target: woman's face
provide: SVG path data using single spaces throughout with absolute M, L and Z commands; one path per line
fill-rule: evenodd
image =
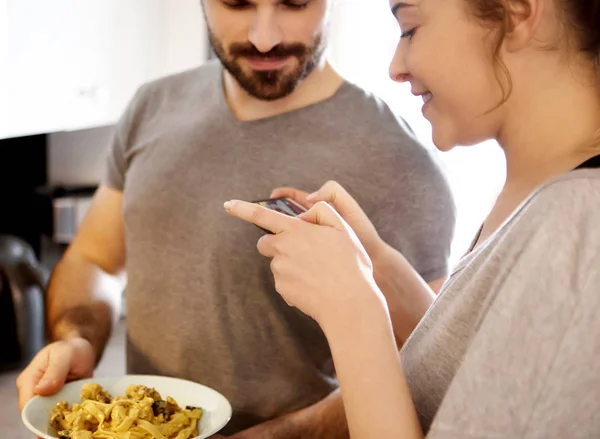
M 457 145 L 471 145 L 495 137 L 499 131 L 504 107 L 491 111 L 502 99 L 502 91 L 495 74 L 493 59 L 494 34 L 469 12 L 467 0 L 390 0 L 390 5 L 400 26 L 402 35 L 390 68 L 392 79 L 401 82 L 410 81 L 412 94 L 424 96 L 423 116 L 432 123 L 434 144 L 441 150 L 448 150 Z

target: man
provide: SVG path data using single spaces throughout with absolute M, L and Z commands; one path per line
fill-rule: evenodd
M 234 406 L 234 416 L 222 434 L 234 434 L 236 438 L 344 438 L 347 432 L 327 341 L 316 323 L 285 304 L 275 292 L 269 266 L 256 251 L 255 244 L 262 231 L 224 215 L 221 204 L 232 197 L 250 200 L 266 198 L 273 188 L 284 185 L 313 190 L 331 178 L 340 182 L 354 195 L 388 243 L 399 249 L 435 290 L 447 274 L 447 260 L 454 223 L 454 210 L 448 187 L 432 157 L 408 133 L 384 104 L 341 78 L 325 60 L 326 28 L 332 0 L 204 0 L 203 5 L 213 47 L 220 61 L 142 86 L 117 126 L 109 157 L 107 174 L 76 237 L 54 272 L 48 295 L 48 324 L 54 343 L 45 348 L 18 379 L 21 405 L 34 393 L 49 394 L 58 390 L 66 380 L 92 375 L 118 314 L 121 285 L 116 276 L 127 272 L 127 372 L 176 376 L 206 384 L 223 393 Z

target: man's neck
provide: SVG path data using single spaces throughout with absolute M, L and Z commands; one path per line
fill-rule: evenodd
M 345 80 L 327 63 L 323 63 L 301 82 L 293 93 L 286 97 L 275 101 L 264 101 L 251 96 L 244 90 L 228 71 L 224 70 L 224 76 L 223 81 L 226 100 L 231 111 L 238 120 L 249 121 L 267 118 L 292 111 L 323 101 L 334 95 Z

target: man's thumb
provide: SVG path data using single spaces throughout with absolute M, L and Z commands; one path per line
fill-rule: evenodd
M 48 360 L 47 367 L 41 379 L 34 389 L 35 393 L 45 396 L 54 394 L 60 390 L 65 384 L 69 371 L 71 359 L 70 353 L 58 346 L 48 352 L 49 357 Z

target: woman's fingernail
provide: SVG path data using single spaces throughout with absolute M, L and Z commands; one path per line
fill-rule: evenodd
M 307 196 L 307 200 L 312 200 L 318 196 L 318 191 L 313 193 L 312 193 Z
M 233 202 L 232 201 L 228 201 L 224 203 L 224 207 L 227 211 L 228 210 L 233 206 Z

